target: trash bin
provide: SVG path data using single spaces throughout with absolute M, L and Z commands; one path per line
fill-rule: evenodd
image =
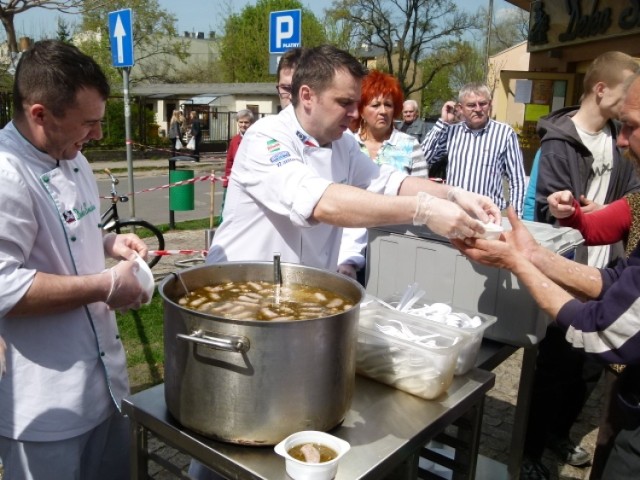
M 193 183 L 187 184 L 169 188 L 169 207 L 170 211 L 185 211 L 194 210 L 194 199 L 195 189 Z M 176 161 L 183 160 L 193 161 L 192 157 L 179 156 L 170 158 L 169 163 L 169 180 L 170 184 L 192 179 L 194 178 L 194 171 L 187 169 L 176 169 Z
M 175 228 L 175 211 L 183 211 L 194 210 L 194 200 L 195 188 L 192 182 L 187 184 L 169 188 L 169 226 L 171 229 Z M 169 158 L 169 180 L 170 184 L 192 179 L 194 178 L 194 171 L 187 169 L 176 169 L 176 161 L 185 161 L 194 162 L 193 158 L 186 156 L 177 156 Z

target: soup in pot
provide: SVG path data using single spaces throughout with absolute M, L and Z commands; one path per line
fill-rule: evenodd
M 324 317 L 341 313 L 353 307 L 353 302 L 341 295 L 322 288 L 298 284 L 276 285 L 272 282 L 260 281 L 248 281 L 246 282 L 228 282 L 216 285 L 201 287 L 180 298 L 178 302 L 181 306 L 197 311 L 231 319 L 244 319 L 270 321 L 300 320 Z

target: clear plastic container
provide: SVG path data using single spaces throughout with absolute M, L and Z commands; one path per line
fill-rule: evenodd
M 462 337 L 433 323 L 421 322 L 418 318 L 385 308 L 375 301 L 360 309 L 360 315 L 356 362 L 356 371 L 360 374 L 394 387 L 398 389 L 428 400 L 436 398 L 448 389 L 453 379 L 456 363 L 462 343 Z M 413 335 L 423 337 L 421 342 L 395 337 L 389 330 L 401 328 L 399 322 L 403 323 Z
M 496 322 L 498 318 L 488 315 L 470 312 L 460 308 L 450 307 L 453 314 L 460 313 L 466 314 L 470 317 L 478 317 L 482 323 L 478 326 L 474 327 L 465 327 L 446 324 L 441 321 L 437 320 L 437 314 L 430 317 L 419 315 L 414 315 L 409 312 L 398 312 L 426 322 L 432 323 L 453 331 L 449 334 L 458 335 L 462 337 L 462 344 L 459 355 L 456 362 L 455 375 L 464 375 L 475 365 L 482 341 L 485 330 Z M 392 307 L 396 306 L 400 295 L 396 294 L 390 298 L 385 302 Z M 418 301 L 411 308 L 417 310 L 426 305 L 423 301 Z M 367 296 L 368 300 L 375 301 L 375 297 Z M 389 308 L 381 304 L 383 308 Z

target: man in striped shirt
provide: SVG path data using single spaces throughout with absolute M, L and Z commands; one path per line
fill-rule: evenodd
M 464 86 L 459 92 L 457 105 L 452 101 L 446 102 L 443 106 L 440 118 L 424 139 L 422 147 L 428 165 L 433 165 L 445 156 L 449 157 L 445 183 L 487 196 L 493 200 L 499 208 L 504 209 L 510 204 L 521 218 L 525 188 L 525 177 L 522 154 L 516 133 L 509 125 L 490 119 L 489 115 L 491 108 L 491 93 L 485 84 L 471 83 Z M 505 200 L 503 181 L 505 177 L 509 183 L 510 201 Z M 462 121 L 457 123 L 456 113 L 460 115 Z

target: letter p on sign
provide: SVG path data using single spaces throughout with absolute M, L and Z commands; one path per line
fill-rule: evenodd
M 301 10 L 290 10 L 286 11 L 270 12 L 270 19 L 269 46 L 270 53 L 275 54 L 283 53 L 292 48 L 301 46 Z

